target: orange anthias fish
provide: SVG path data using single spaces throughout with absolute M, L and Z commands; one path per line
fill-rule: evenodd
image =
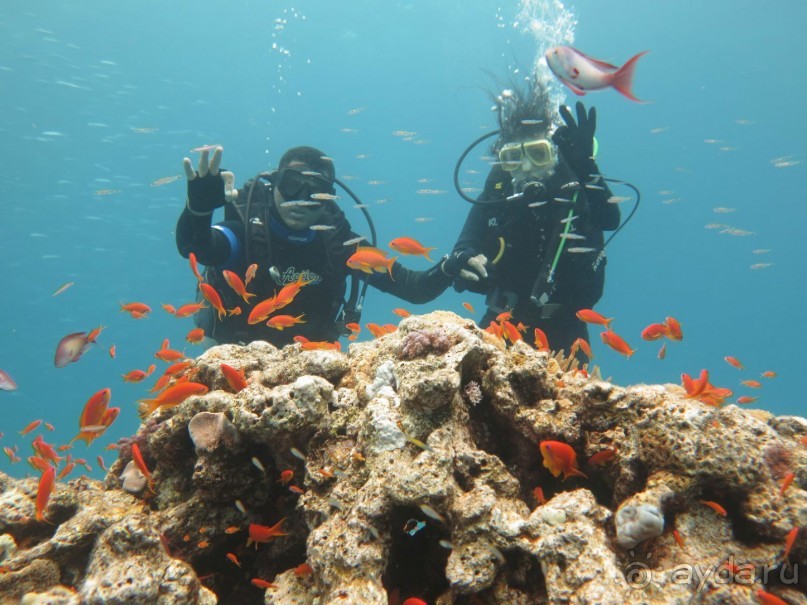
M 724 359 L 728 364 L 737 369 L 744 369 L 744 365 L 735 357 L 731 356 L 725 356 Z
M 238 370 L 226 364 L 220 364 L 220 368 L 229 386 L 237 393 L 246 388 L 248 384 L 243 370 Z
M 712 501 L 708 501 L 700 500 L 701 503 L 709 507 L 717 513 L 722 516 L 727 516 L 727 512 L 721 505 L 717 503 Z
M 581 309 L 575 315 L 583 322 L 603 325 L 607 328 L 609 328 L 613 318 L 607 318 L 593 310 L 589 309 Z
M 462 306 L 471 313 L 475 313 L 475 310 L 472 304 L 468 302 L 464 302 L 463 301 Z
M 131 448 L 132 454 L 132 458 L 137 468 L 147 479 L 149 489 L 153 494 L 154 490 L 151 474 L 147 466 L 137 443 L 132 443 Z
M 186 336 L 186 341 L 192 344 L 199 344 L 203 341 L 205 337 L 205 333 L 203 328 L 195 328 L 190 330 Z
M 585 478 L 589 478 L 577 468 L 576 454 L 572 447 L 565 443 L 557 441 L 542 441 L 540 444 L 540 449 L 543 459 L 543 465 L 557 478 L 562 472 L 564 481 L 571 475 Z
M 506 320 L 501 322 L 503 336 L 513 344 L 523 339 L 523 338 L 517 328 L 509 321 Z
M 795 527 L 789 531 L 786 537 L 784 553 L 782 559 L 787 562 L 790 552 L 796 540 L 799 531 L 799 527 Z
M 175 312 L 175 317 L 182 318 L 190 316 L 196 313 L 202 309 L 207 307 L 204 302 L 199 303 L 190 303 L 180 306 Z
M 151 364 L 146 372 L 139 369 L 132 370 L 126 374 L 122 375 L 124 382 L 135 383 L 140 382 L 149 376 L 156 368 L 156 364 Z
M 183 382 L 174 385 L 161 393 L 155 398 L 151 399 L 144 399 L 140 400 L 141 405 L 141 417 L 145 417 L 160 407 L 172 407 L 180 404 L 188 398 L 192 396 L 202 395 L 208 392 L 209 388 L 204 384 L 192 382 Z
M 219 319 L 221 319 L 226 316 L 227 312 L 224 306 L 220 296 L 217 291 L 213 287 L 206 283 L 200 282 L 198 285 L 204 297 L 217 311 Z
M 184 353 L 169 348 L 170 344 L 169 339 L 164 339 L 161 348 L 153 355 L 156 357 L 166 362 L 173 362 L 186 357 Z
M 106 327 L 102 325 L 92 330 L 87 334 L 86 338 L 87 342 L 91 343 L 95 342 L 100 334 Z
M 271 527 L 252 523 L 249 526 L 249 541 L 256 543 L 266 543 L 277 537 L 288 535 L 287 533 L 282 531 L 282 525 L 286 518 L 284 518 Z
M 376 339 L 386 335 L 386 331 L 379 325 L 375 323 L 368 323 L 364 325 Z
M 37 428 L 41 425 L 43 421 L 41 418 L 30 423 L 23 429 L 18 433 L 23 436 L 24 436 L 31 432 Z
M 411 313 L 405 309 L 401 308 L 394 308 L 392 312 L 400 317 L 404 318 L 411 317 Z
M 223 270 L 222 275 L 229 286 L 247 303 L 249 303 L 249 299 L 258 295 L 252 293 L 248 293 L 246 290 L 246 286 L 239 276 L 234 272 L 227 270 Z
M 764 590 L 760 588 L 756 590 L 755 595 L 760 602 L 764 605 L 789 605 L 787 602 L 773 594 Z
M 36 521 L 46 521 L 44 514 L 49 500 L 55 485 L 55 467 L 49 466 L 42 474 L 38 486 L 36 501 Z
M 732 391 L 726 388 L 718 388 L 708 382 L 708 370 L 702 370 L 698 379 L 694 379 L 685 373 L 681 375 L 682 381 L 682 385 L 687 393 L 686 398 L 691 398 L 696 399 L 708 405 L 712 405 L 718 407 L 723 403 L 726 398 L 732 396 Z
M 199 283 L 203 281 L 203 277 L 202 277 L 198 268 L 198 264 L 196 256 L 192 251 L 189 255 L 189 263 L 192 270 Z
M 258 264 L 253 262 L 247 269 L 245 275 L 245 281 L 244 279 L 245 286 L 248 286 L 249 284 L 255 276 L 258 268 Z
M 653 341 L 666 336 L 668 333 L 669 329 L 667 325 L 660 323 L 654 323 L 649 325 L 642 331 L 641 336 L 642 340 Z
M 549 347 L 548 340 L 546 334 L 540 328 L 534 328 L 534 341 L 536 348 L 540 351 L 548 351 Z
M 297 280 L 282 287 L 275 297 L 276 309 L 283 308 L 292 302 L 302 288 L 311 282 L 305 279 L 303 273 L 298 276 Z
M 588 464 L 593 466 L 603 464 L 608 461 L 612 459 L 616 456 L 617 452 L 617 448 L 607 448 L 596 453 L 591 456 L 588 460 Z
M 384 252 L 376 248 L 368 247 L 361 247 L 347 259 L 347 267 L 358 270 L 370 274 L 374 272 L 383 272 L 386 270 L 392 279 L 392 267 L 397 259 L 397 257 L 387 258 Z
M 601 337 L 602 341 L 615 351 L 628 357 L 629 359 L 636 350 L 630 348 L 626 341 L 616 334 L 615 332 L 609 330 L 601 333 Z
M 589 360 L 593 358 L 593 354 L 591 349 L 587 341 L 581 337 L 578 337 L 574 342 L 571 347 L 571 355 L 574 356 L 578 347 L 586 355 Z
M 303 336 L 299 335 L 294 337 L 294 341 L 300 343 L 303 350 L 341 350 L 341 346 L 339 342 L 321 341 L 311 341 Z
M 296 324 L 307 323 L 303 320 L 304 314 L 294 317 L 290 315 L 280 315 L 270 318 L 267 322 L 267 326 L 281 331 L 284 329 Z
M 433 262 L 431 258 L 428 257 L 429 252 L 436 249 L 436 247 L 425 247 L 416 240 L 408 237 L 401 237 L 391 240 L 388 247 L 402 254 L 409 255 L 423 255 L 429 262 Z
M 146 304 L 138 302 L 132 302 L 130 303 L 120 303 L 120 308 L 121 312 L 128 312 L 133 318 L 140 319 L 146 316 L 151 312 L 151 308 Z
M 262 322 L 278 308 L 276 296 L 263 300 L 255 306 L 250 313 L 246 321 L 251 325 Z
M 680 323 L 674 318 L 669 316 L 665 318 L 664 325 L 666 325 L 668 329 L 667 336 L 670 340 L 681 341 L 683 337 L 682 329 Z
M 70 441 L 83 440 L 89 446 L 93 440 L 97 438 L 109 426 L 104 424 L 104 420 L 108 410 L 108 405 L 111 399 L 111 389 L 105 388 L 93 394 L 86 402 L 79 420 L 79 426 L 80 432 Z

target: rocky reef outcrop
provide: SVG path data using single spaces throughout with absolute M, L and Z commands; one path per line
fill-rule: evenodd
M 397 332 L 370 342 L 350 345 L 349 353 L 292 346 L 279 350 L 263 342 L 212 348 L 193 362 L 194 380 L 210 387 L 208 393 L 149 414 L 133 437 L 120 443 L 118 459 L 103 482 L 80 479 L 56 484 L 42 523 L 35 520 L 37 480 L 0 477 L 0 603 L 297 604 L 400 604 L 412 596 L 431 604 L 753 604 L 772 594 L 790 604 L 806 604 L 807 580 L 798 575 L 807 557 L 807 420 L 729 405 L 714 407 L 691 398 L 678 385 L 620 387 L 569 367 L 573 365 L 519 343 L 509 348 L 471 322 L 446 312 L 402 320 Z M 549 440 L 566 443 L 575 451 L 581 476 L 555 477 L 543 463 L 538 443 Z M 222 363 L 242 371 L 248 386 L 236 392 L 221 371 Z M 142 454 L 151 481 L 132 462 L 134 443 Z

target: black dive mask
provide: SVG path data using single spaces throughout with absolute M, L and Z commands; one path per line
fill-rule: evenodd
M 276 180 L 276 186 L 285 201 L 298 200 L 309 200 L 313 194 L 335 194 L 333 183 L 321 174 L 314 171 L 306 170 L 301 171 L 293 168 L 285 168 L 278 172 Z

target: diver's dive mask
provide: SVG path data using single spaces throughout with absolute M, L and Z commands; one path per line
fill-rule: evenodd
M 314 194 L 335 194 L 335 189 L 332 182 L 321 173 L 309 170 L 299 170 L 292 168 L 285 168 L 279 171 L 275 179 L 275 183 L 278 190 L 284 199 L 288 201 L 295 200 L 307 200 Z
M 500 166 L 507 172 L 513 172 L 522 168 L 524 172 L 529 172 L 536 168 L 547 170 L 555 164 L 555 156 L 552 144 L 549 140 L 543 138 L 532 140 L 505 144 L 499 151 Z

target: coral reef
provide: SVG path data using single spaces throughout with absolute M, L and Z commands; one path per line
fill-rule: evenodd
M 120 456 L 102 483 L 83 479 L 57 484 L 46 511 L 47 522 L 35 522 L 37 480 L 0 477 L 0 603 L 136 603 L 399 604 L 411 596 L 436 604 L 608 604 L 758 603 L 762 589 L 791 604 L 806 603 L 807 581 L 797 576 L 807 557 L 807 420 L 730 406 L 714 407 L 690 398 L 678 385 L 620 387 L 572 370 L 560 360 L 519 343 L 509 349 L 474 324 L 448 312 L 403 319 L 397 332 L 370 342 L 353 344 L 348 354 L 290 346 L 280 350 L 262 342 L 214 347 L 194 361 L 194 380 L 210 387 L 209 393 L 154 412 L 119 449 Z M 572 446 L 584 476 L 555 477 L 543 466 L 538 444 L 548 439 Z M 234 394 L 221 372 L 222 362 L 244 372 L 249 386 Z M 136 442 L 152 478 L 151 485 L 129 467 Z

